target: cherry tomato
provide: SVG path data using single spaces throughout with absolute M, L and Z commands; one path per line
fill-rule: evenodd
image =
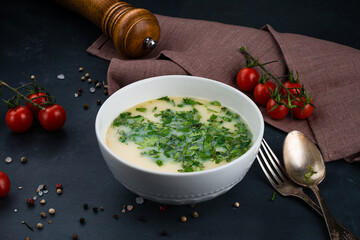
M 11 109 L 9 109 L 7 113 L 5 118 L 7 126 L 14 132 L 20 133 L 25 132 L 32 126 L 33 121 L 33 117 L 30 110 L 25 106 L 18 106 L 18 107 Z
M 278 120 L 285 118 L 289 112 L 289 108 L 284 105 L 278 105 L 274 110 L 273 107 L 275 107 L 276 103 L 274 100 L 275 99 L 270 98 L 266 106 L 267 113 L 268 113 L 271 118 Z
M 63 107 L 57 104 L 53 104 L 45 107 L 45 110 L 40 110 L 38 116 L 39 121 L 42 127 L 45 129 L 49 131 L 54 131 L 58 130 L 65 124 L 66 118 L 66 113 Z
M 292 105 L 296 105 L 300 107 L 292 108 L 292 110 L 293 116 L 297 119 L 305 119 L 309 117 L 312 113 L 314 109 L 315 108 L 308 103 L 307 102 L 303 110 L 302 108 L 305 103 L 298 99 L 299 100 L 296 100 L 292 101 Z M 302 97 L 303 100 L 306 98 Z M 311 103 L 312 104 L 313 104 L 312 100 Z
M 5 173 L 0 171 L 0 198 L 1 198 L 7 195 L 10 190 L 11 185 L 10 182 L 9 178 Z
M 249 92 L 253 91 L 258 82 L 260 76 L 258 72 L 255 69 L 251 68 L 243 68 L 238 72 L 236 80 L 238 85 L 241 90 Z
M 267 103 L 271 97 L 271 95 L 269 89 L 269 88 L 273 91 L 274 91 L 276 87 L 274 83 L 268 81 L 264 83 L 266 84 L 258 83 L 256 86 L 254 90 L 254 97 L 256 102 L 261 105 L 266 106 Z
M 43 92 L 39 92 L 37 93 L 31 94 L 27 97 L 35 103 L 41 106 L 45 105 L 44 104 L 44 102 L 48 101 L 48 98 L 46 97 L 40 97 L 47 95 L 47 94 Z M 35 118 L 39 117 L 38 116 L 38 113 L 40 109 L 30 103 L 26 102 L 26 105 L 29 109 Z
M 299 94 L 297 89 L 294 88 L 302 89 L 302 88 L 301 84 L 297 83 L 293 83 L 289 81 L 286 81 L 283 85 L 289 90 L 291 94 L 295 95 Z M 282 87 L 281 86 L 280 92 L 283 96 L 287 96 L 288 94 L 288 92 Z

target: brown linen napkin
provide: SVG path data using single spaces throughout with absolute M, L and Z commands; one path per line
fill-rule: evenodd
M 331 161 L 344 158 L 349 161 L 360 160 L 360 93 L 360 82 L 357 77 L 360 73 L 360 51 L 355 49 L 334 43 L 295 34 L 279 33 L 267 25 L 262 30 L 213 22 L 198 20 L 175 18 L 157 15 L 161 30 L 161 37 L 157 48 L 149 55 L 142 59 L 134 60 L 125 59 L 116 52 L 107 36 L 102 36 L 87 49 L 89 53 L 111 61 L 108 71 L 109 92 L 113 93 L 118 89 L 137 80 L 155 76 L 175 74 L 200 76 L 220 81 L 230 85 L 236 87 L 235 77 L 239 69 L 243 66 L 244 58 L 239 50 L 240 45 L 246 47 L 249 52 L 263 62 L 278 60 L 278 62 L 266 66 L 273 73 L 279 76 L 284 75 L 290 70 L 299 72 L 301 81 L 314 96 L 314 101 L 316 108 L 312 116 L 307 120 L 295 120 L 288 117 L 280 121 L 272 120 L 265 112 L 264 107 L 259 107 L 262 112 L 266 122 L 284 131 L 299 130 L 303 132 L 318 144 L 325 161 Z

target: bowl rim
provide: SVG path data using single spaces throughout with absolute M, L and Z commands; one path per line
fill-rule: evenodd
M 228 168 L 245 158 L 250 154 L 250 149 L 253 149 L 255 146 L 259 146 L 264 134 L 264 120 L 260 110 L 256 104 L 248 96 L 237 89 L 227 84 L 214 80 L 202 77 L 193 76 L 189 75 L 164 75 L 154 77 L 146 78 L 127 85 L 121 88 L 108 97 L 108 98 L 102 105 L 98 111 L 95 121 L 95 131 L 98 142 L 111 156 L 121 163 L 126 165 L 129 167 L 145 173 L 164 176 L 181 177 L 186 177 L 207 174 L 215 172 L 221 172 L 224 168 Z M 106 144 L 100 133 L 100 120 L 103 107 L 108 102 L 113 98 L 125 91 L 129 89 L 137 87 L 139 85 L 143 84 L 143 82 L 156 81 L 160 79 L 169 78 L 184 78 L 193 79 L 199 81 L 211 82 L 213 84 L 217 84 L 227 89 L 227 90 L 235 92 L 245 98 L 250 105 L 252 105 L 255 110 L 260 118 L 260 122 L 259 137 L 254 141 L 252 146 L 248 151 L 239 157 L 227 163 L 217 167 L 209 169 L 193 172 L 165 172 L 148 169 L 131 163 L 121 158 L 112 151 Z

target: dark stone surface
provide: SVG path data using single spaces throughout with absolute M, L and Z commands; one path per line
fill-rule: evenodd
M 98 107 L 95 100 L 106 100 L 101 90 L 91 94 L 88 90 L 91 85 L 80 81 L 79 67 L 83 66 L 93 79 L 105 80 L 108 62 L 87 54 L 85 50 L 101 33 L 94 25 L 81 17 L 48 1 L 23 1 L 2 1 L 0 8 L 0 79 L 14 86 L 27 82 L 33 73 L 38 79 L 67 111 L 67 123 L 61 131 L 50 133 L 35 124 L 29 132 L 22 134 L 15 134 L 9 131 L 4 120 L 7 109 L 4 104 L 0 105 L 0 171 L 4 171 L 11 178 L 12 188 L 7 197 L 0 199 L 0 239 L 24 239 L 28 236 L 32 239 L 69 239 L 76 232 L 80 239 L 246 239 L 328 239 L 326 227 L 321 217 L 301 201 L 293 198 L 285 198 L 277 194 L 273 202 L 269 200 L 274 192 L 256 161 L 244 179 L 229 192 L 213 200 L 199 204 L 192 208 L 185 206 L 165 206 L 165 211 L 159 211 L 159 204 L 148 201 L 141 205 L 135 203 L 136 196 L 115 180 L 103 161 L 95 138 L 94 123 Z M 278 31 L 297 33 L 332 41 L 360 49 L 360 22 L 358 1 L 279 1 L 213 1 L 135 0 L 131 2 L 134 6 L 145 8 L 155 13 L 177 17 L 202 19 L 258 28 L 268 23 Z M 359 163 L 350 164 L 341 160 L 327 164 L 327 177 L 319 187 L 334 217 L 356 235 L 360 236 L 360 172 Z M 265 137 L 277 155 L 280 156 L 285 133 L 266 125 Z M 26 207 L 26 199 L 35 195 L 38 184 L 46 184 L 49 191 L 44 197 L 48 203 L 40 205 L 38 200 L 33 208 Z M 40 218 L 40 213 L 52 207 L 56 209 L 56 215 L 44 219 Z M 21 223 L 22 219 L 35 228 L 37 222 L 44 223 L 43 229 L 31 231 Z M 57 196 L 55 186 L 58 182 L 64 185 L 63 194 Z M 121 213 L 122 207 L 129 204 L 135 205 L 131 212 Z M 84 92 L 80 98 L 73 98 L 78 88 L 83 88 Z M 193 219 L 190 214 L 195 210 L 199 213 L 199 218 Z M 180 222 L 179 217 L 184 215 L 188 217 L 187 223 Z M 92 208 L 104 206 L 104 211 L 93 212 Z M 26 164 L 19 163 L 23 155 L 29 159 Z M 3 160 L 10 155 L 14 161 L 8 164 Z M 3 98 L 9 97 L 11 93 L 4 88 Z M 57 80 L 57 74 L 65 74 L 65 80 Z M 231 206 L 237 200 L 241 206 L 236 209 Z M 83 203 L 89 203 L 89 210 L 83 210 Z M 81 217 L 86 219 L 85 225 L 78 222 Z M 82 109 L 85 103 L 89 104 L 89 110 Z M 166 237 L 160 234 L 165 230 L 169 233 Z M 112 218 L 112 214 L 117 214 L 119 219 Z M 51 219 L 53 224 L 46 223 Z

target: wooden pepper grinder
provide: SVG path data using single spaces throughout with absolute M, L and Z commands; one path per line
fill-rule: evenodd
M 64 6 L 78 13 L 94 23 L 101 28 L 104 33 L 111 38 L 116 49 L 119 52 L 126 57 L 131 58 L 136 58 L 143 57 L 154 49 L 160 37 L 160 28 L 157 20 L 151 12 L 145 9 L 136 8 L 126 2 L 115 0 L 54 0 L 59 4 Z

